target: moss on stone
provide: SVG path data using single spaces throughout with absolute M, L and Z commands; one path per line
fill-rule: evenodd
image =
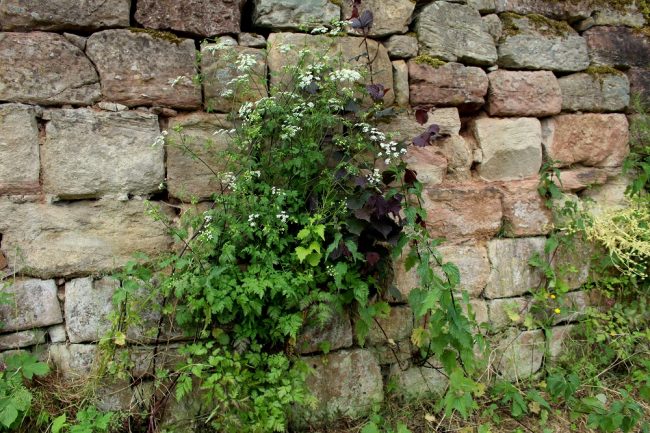
M 521 15 L 511 12 L 506 12 L 499 15 L 503 25 L 503 36 L 513 36 L 522 32 L 524 29 L 517 24 L 517 20 L 525 20 L 530 23 L 531 27 L 542 35 L 551 36 L 564 36 L 573 33 L 573 29 L 566 22 L 553 20 L 538 14 Z
M 625 75 L 621 71 L 609 66 L 595 66 L 593 65 L 584 71 L 592 76 L 611 75 Z
M 343 1 L 341 0 L 329 0 L 329 2 L 337 6 L 342 7 L 343 7 Z
M 136 28 L 130 27 L 132 28 L 127 29 L 134 33 L 141 33 L 148 34 L 154 38 L 159 39 L 176 44 L 179 44 L 183 42 L 183 39 L 180 38 L 172 33 L 168 32 L 150 29 Z
M 433 67 L 434 68 L 438 68 L 445 65 L 447 62 L 432 56 L 426 54 L 422 54 L 414 58 L 413 61 L 418 64 L 425 64 Z

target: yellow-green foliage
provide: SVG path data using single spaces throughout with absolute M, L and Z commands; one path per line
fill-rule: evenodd
M 447 62 L 444 61 L 429 55 L 424 54 L 418 56 L 413 59 L 415 63 L 420 64 L 426 64 L 433 67 L 434 68 L 438 68 L 445 65 Z
M 593 66 L 593 65 L 588 68 L 585 72 L 591 75 L 596 75 L 594 76 L 603 75 L 609 75 L 607 74 L 614 75 L 623 75 L 623 72 L 620 71 L 612 67 L 608 66 Z
M 585 230 L 588 239 L 604 246 L 612 258 L 615 265 L 624 275 L 647 278 L 650 261 L 650 200 L 646 197 L 630 200 L 629 206 L 622 209 L 616 209 L 592 216 L 591 224 L 588 224 Z
M 138 28 L 129 28 L 130 31 L 134 33 L 143 33 L 148 34 L 154 38 L 164 40 L 176 44 L 180 44 L 183 40 L 172 33 L 157 30 Z

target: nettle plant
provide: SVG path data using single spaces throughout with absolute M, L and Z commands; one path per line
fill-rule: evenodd
M 205 403 L 197 421 L 218 431 L 285 431 L 291 407 L 315 404 L 304 385 L 308 370 L 299 357 L 301 331 L 306 326 L 322 326 L 341 311 L 353 311 L 356 336 L 362 346 L 369 329 L 390 310 L 388 300 L 397 295 L 393 285 L 393 259 L 404 255 L 407 269 L 416 269 L 421 284 L 408 295 L 416 323 L 412 339 L 418 349 L 413 357 L 423 365 L 436 355 L 451 380 L 446 397 L 441 400 L 441 408 L 467 415 L 475 405 L 472 394 L 481 388 L 470 378 L 476 367 L 474 352 L 479 337 L 462 309 L 465 302 L 459 290 L 459 271 L 435 249 L 442 242 L 429 236 L 422 200 L 423 185 L 401 159 L 408 145 L 425 146 L 438 137 L 439 128 L 432 125 L 410 143 L 395 142 L 376 125 L 395 112 L 382 104 L 387 89 L 373 80 L 374 59 L 367 52 L 363 58 L 349 59 L 323 47 L 280 46 L 280 52 L 298 51 L 297 64 L 285 67 L 269 95 L 244 103 L 232 116 L 233 126 L 214 132 L 230 136 L 228 148 L 219 152 L 220 167 L 211 167 L 221 186 L 204 211 L 187 212 L 180 227 L 171 224 L 162 213 L 152 209 L 153 216 L 170 225 L 179 249 L 160 260 L 130 263 L 121 275 L 122 285 L 115 298 L 118 308 L 109 352 L 128 344 L 128 325 L 138 324 L 142 310 L 159 308 L 162 317 L 153 333 L 158 343 L 153 354 L 160 354 L 170 326 L 180 328 L 192 341 L 179 347 L 182 361 L 171 369 L 159 362 L 151 373 L 157 389 L 148 408 L 148 431 L 159 431 L 158 421 L 169 399 L 198 398 Z M 223 95 L 250 101 L 251 83 L 265 82 L 265 77 L 253 76 L 255 59 L 219 43 L 214 48 L 221 56 L 230 56 L 240 75 L 231 81 Z M 351 25 L 365 35 L 372 24 L 372 12 L 352 16 Z M 315 29 L 312 33 L 331 33 L 321 38 L 337 37 L 344 23 L 335 23 L 332 28 Z M 191 156 L 203 160 L 184 139 L 167 144 L 180 146 Z M 426 109 L 416 113 L 422 125 L 427 119 Z M 108 365 L 110 372 L 118 368 L 117 356 Z M 142 302 L 143 291 L 151 302 Z

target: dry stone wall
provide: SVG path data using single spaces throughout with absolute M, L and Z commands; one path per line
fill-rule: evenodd
M 0 307 L 1 322 L 0 350 L 35 350 L 69 377 L 85 376 L 92 368 L 97 342 L 108 327 L 106 318 L 116 282 L 105 277 L 125 263 L 136 252 L 155 254 L 173 247 L 165 228 L 145 214 L 143 198 L 159 202 L 172 219 L 192 197 L 207 200 L 214 190 L 210 171 L 179 151 L 150 146 L 162 132 L 181 124 L 198 152 L 204 139 L 224 146 L 212 132 L 227 121 L 225 114 L 234 107 L 219 96 L 223 86 L 236 73 L 203 38 L 214 37 L 258 58 L 257 70 L 274 74 L 293 59 L 276 48 L 285 43 L 310 46 L 326 38 L 301 32 L 302 25 L 320 25 L 350 16 L 348 0 L 88 0 L 8 0 L 0 2 L 0 274 L 14 302 Z M 540 330 L 523 330 L 517 319 L 534 305 L 529 291 L 541 283 L 542 275 L 527 265 L 532 254 L 541 253 L 553 219 L 535 190 L 542 162 L 553 158 L 562 168 L 563 189 L 577 197 L 588 196 L 604 207 L 618 204 L 625 186 L 619 170 L 628 150 L 628 109 L 631 91 L 650 97 L 650 36 L 640 0 L 465 0 L 447 1 L 363 0 L 361 5 L 376 14 L 369 47 L 378 72 L 374 80 L 390 88 L 385 100 L 402 107 L 399 116 L 383 127 L 407 141 L 421 130 L 410 111 L 417 106 L 431 107 L 430 123 L 438 123 L 447 137 L 431 147 L 411 149 L 405 157 L 426 184 L 427 224 L 433 234 L 447 238 L 441 252 L 460 267 L 462 281 L 478 323 L 488 323 L 494 349 L 490 355 L 494 372 L 512 380 L 535 374 L 544 361 L 545 334 Z M 306 329 L 298 347 L 315 372 L 308 383 L 321 402 L 313 416 L 332 414 L 360 415 L 384 398 L 385 384 L 390 380 L 401 394 L 411 397 L 444 390 L 446 378 L 434 370 L 410 365 L 412 313 L 403 301 L 417 282 L 397 259 L 395 284 L 401 296 L 393 299 L 395 306 L 362 348 L 352 335 L 354 317 L 345 312 L 323 330 Z M 578 269 L 550 340 L 551 358 L 557 357 L 572 325 L 594 300 L 578 289 L 588 276 L 585 257 L 571 257 Z M 354 59 L 360 52 L 359 35 L 328 39 L 332 51 Z M 129 404 L 130 393 L 122 394 L 107 399 L 106 408 Z M 132 332 L 130 340 L 152 343 L 144 332 Z M 269 90 L 261 83 L 253 83 L 263 95 Z M 319 353 L 326 341 L 331 353 Z M 201 82 L 190 79 L 200 72 L 204 78 Z

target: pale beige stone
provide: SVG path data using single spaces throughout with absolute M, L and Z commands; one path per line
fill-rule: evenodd
M 410 338 L 413 328 L 413 312 L 409 306 L 392 306 L 387 317 L 377 317 L 371 327 L 365 341 L 365 345 L 389 344 L 393 344 L 398 341 Z
M 322 26 L 328 24 L 333 20 L 339 20 L 341 13 L 340 7 L 329 0 L 254 0 L 253 23 L 259 27 L 271 28 L 275 31 L 282 30 L 298 30 L 303 26 L 313 27 Z
M 17 331 L 63 323 L 63 319 L 57 296 L 57 289 L 54 280 L 21 279 L 10 281 L 10 284 L 3 288 L 3 292 L 9 296 L 9 303 L 0 305 L 0 317 L 3 325 L 2 332 Z M 3 246 L 5 241 L 3 237 Z
M 542 237 L 533 237 L 531 238 L 501 239 L 494 239 L 488 242 L 488 253 L 492 268 L 491 273 L 484 292 L 485 297 L 491 299 L 517 296 L 528 292 L 537 287 L 541 284 L 543 275 L 541 271 L 529 265 L 529 261 L 535 253 L 544 256 L 544 247 L 546 239 Z
M 35 108 L 20 104 L 0 104 L 0 193 L 19 191 L 33 191 L 39 187 L 40 162 L 39 149 L 39 135 Z
M 104 278 L 95 281 L 91 278 L 82 278 L 69 281 L 65 286 L 65 302 L 64 309 L 67 334 L 71 343 L 98 342 L 111 328 L 112 324 L 109 316 L 113 310 L 112 298 L 119 285 L 119 281 L 108 278 Z
M 413 367 L 403 370 L 396 364 L 390 369 L 389 379 L 395 386 L 395 392 L 408 400 L 436 397 L 442 396 L 447 388 L 449 381 L 446 375 L 434 368 L 426 367 Z
M 358 10 L 360 14 L 367 10 L 372 11 L 374 16 L 373 23 L 367 34 L 372 37 L 381 37 L 399 33 L 407 33 L 415 7 L 415 3 L 410 0 L 364 0 Z M 352 14 L 352 2 L 346 1 L 341 2 L 342 8 L 342 19 L 348 19 Z
M 515 237 L 543 235 L 547 234 L 551 230 L 553 219 L 551 210 L 545 206 L 545 201 L 540 195 L 537 189 L 539 185 L 539 180 L 536 178 L 528 180 L 504 183 L 502 187 L 503 194 L 504 230 L 504 235 Z
M 545 348 L 545 340 L 543 331 L 539 330 L 529 331 L 520 331 L 510 328 L 500 339 L 494 352 L 495 363 L 494 364 L 499 374 L 507 380 L 514 381 L 518 381 L 529 377 L 540 369 L 542 364 Z
M 392 62 L 393 70 L 394 82 L 395 102 L 397 105 L 405 107 L 409 105 L 409 80 L 408 67 L 405 61 L 401 60 Z
M 321 351 L 331 351 L 352 346 L 353 342 L 353 332 L 350 318 L 347 311 L 338 312 L 333 310 L 332 316 L 323 326 L 313 323 L 308 323 L 301 331 L 297 339 L 296 347 L 301 354 L 308 354 Z
M 558 80 L 562 94 L 562 107 L 563 111 L 602 112 L 622 111 L 629 105 L 630 99 L 630 84 L 628 79 L 623 73 L 617 74 L 599 74 L 579 73 L 562 77 Z
M 488 113 L 492 116 L 518 116 L 543 117 L 558 114 L 562 109 L 563 95 L 557 80 L 551 71 L 514 71 L 498 70 L 488 74 L 489 83 L 488 100 Z

